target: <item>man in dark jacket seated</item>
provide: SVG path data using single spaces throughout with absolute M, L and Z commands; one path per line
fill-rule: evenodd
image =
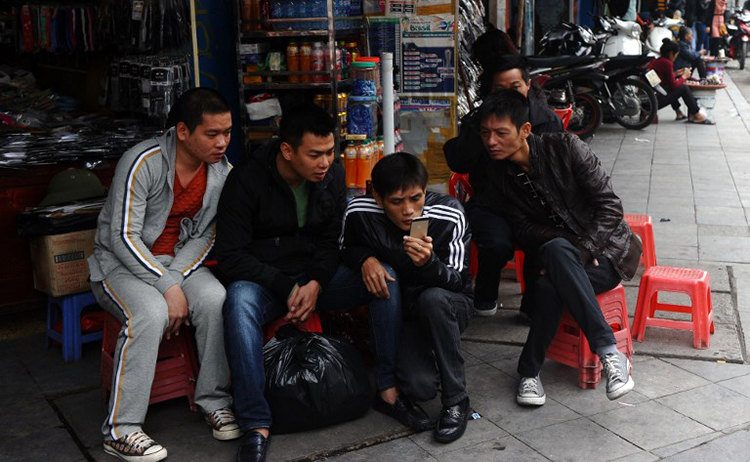
M 476 277 L 474 306 L 476 315 L 490 316 L 496 313 L 501 270 L 514 255 L 512 232 L 506 218 L 489 208 L 486 199 L 487 170 L 490 160 L 485 150 L 479 135 L 478 111 L 474 110 L 462 118 L 458 137 L 449 140 L 444 147 L 444 154 L 449 167 L 456 173 L 468 173 L 474 195 L 466 205 L 466 214 L 469 220 L 478 250 L 478 273 Z M 543 90 L 532 85 L 528 71 L 520 56 L 506 55 L 501 61 L 484 63 L 485 68 L 480 80 L 480 93 L 484 99 L 494 91 L 503 88 L 515 90 L 528 99 L 531 129 L 534 134 L 563 132 L 562 120 L 547 106 Z
M 219 268 L 229 281 L 224 311 L 225 340 L 232 380 L 237 422 L 244 433 L 237 455 L 237 461 L 264 461 L 273 418 L 264 395 L 265 381 L 263 362 L 263 326 L 282 316 L 294 323 L 306 321 L 316 308 L 354 308 L 367 301 L 368 293 L 360 275 L 340 265 L 339 240 L 345 206 L 345 175 L 342 167 L 334 162 L 334 121 L 324 109 L 311 105 L 303 105 L 286 112 L 281 121 L 280 140 L 268 144 L 254 153 L 249 160 L 229 173 L 218 207 L 216 253 Z M 399 325 L 392 320 L 400 319 L 401 307 L 398 297 L 375 297 L 370 306 L 370 319 L 375 344 L 378 348 L 375 367 L 375 379 L 380 390 L 395 396 L 395 372 Z M 423 429 L 429 422 L 427 416 L 401 401 L 400 414 L 414 428 Z M 390 277 L 384 292 L 398 293 L 397 281 Z
M 418 400 L 429 400 L 436 396 L 438 385 L 442 391 L 442 410 L 433 436 L 438 442 L 449 443 L 461 437 L 465 430 L 470 411 L 460 339 L 461 332 L 468 326 L 472 311 L 471 281 L 468 273 L 470 233 L 460 204 L 452 197 L 426 191 L 428 175 L 421 161 L 411 154 L 398 153 L 387 156 L 376 164 L 372 172 L 373 195 L 354 199 L 346 209 L 342 246 L 344 263 L 354 271 L 361 271 L 367 285 L 381 286 L 386 282 L 382 268 L 386 266 L 397 274 L 401 293 L 390 292 L 390 297 L 399 296 L 406 321 L 399 350 L 398 367 L 399 388 L 404 394 Z M 426 234 L 411 232 L 412 226 L 419 227 L 414 220 L 420 216 L 428 218 Z M 397 407 L 381 401 L 375 409 L 398 418 Z M 373 282 L 367 282 L 367 273 L 381 275 Z M 400 318 L 392 321 L 402 323 Z
M 488 196 L 490 207 L 508 218 L 515 234 L 527 255 L 525 264 L 534 265 L 525 296 L 531 307 L 531 327 L 519 361 L 518 372 L 521 377 L 516 401 L 522 405 L 539 406 L 545 404 L 546 397 L 539 375 L 548 348 L 555 335 L 564 307 L 570 312 L 588 340 L 592 351 L 600 357 L 607 380 L 606 392 L 609 399 L 617 399 L 634 388 L 628 358 L 617 350 L 614 334 L 604 318 L 596 298 L 597 294 L 613 289 L 624 279 L 631 279 L 636 272 L 642 245 L 624 220 L 621 201 L 612 190 L 609 178 L 597 158 L 584 142 L 574 135 L 562 133 L 537 136 L 531 133 L 527 100 L 514 91 L 500 90 L 487 98 L 479 109 L 480 133 L 490 159 Z

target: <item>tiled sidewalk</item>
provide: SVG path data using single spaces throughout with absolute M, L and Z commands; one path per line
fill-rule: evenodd
M 541 375 L 548 395 L 548 404 L 536 410 L 515 405 L 516 363 L 527 328 L 518 319 L 519 285 L 507 280 L 501 285 L 504 308 L 493 318 L 477 318 L 464 336 L 471 404 L 483 417 L 470 423 L 465 437 L 447 446 L 434 443 L 429 432 L 413 434 L 390 419 L 372 411 L 360 420 L 313 432 L 274 436 L 268 461 L 327 459 L 333 461 L 463 461 L 607 460 L 746 461 L 750 443 L 750 365 L 744 365 L 750 329 L 750 161 L 750 106 L 728 78 L 729 88 L 718 93 L 715 126 L 697 126 L 674 121 L 671 109 L 660 111 L 660 124 L 635 133 L 614 125 L 604 125 L 591 144 L 609 172 L 627 213 L 648 213 L 654 217 L 658 263 L 708 269 L 711 275 L 717 326 L 710 351 L 693 350 L 689 334 L 649 328 L 644 344 L 635 343 L 635 390 L 615 403 L 607 400 L 602 385 L 596 390 L 578 390 L 576 370 L 554 363 L 547 363 Z M 64 364 L 57 348 L 45 349 L 41 335 L 0 343 L 0 460 L 63 461 L 116 460 L 102 453 L 99 428 L 106 412 L 101 399 L 97 345 L 86 346 L 82 362 Z M 180 399 L 151 406 L 144 430 L 169 449 L 171 461 L 231 461 L 237 444 L 214 441 L 198 413 L 190 413 L 186 401 Z M 638 279 L 626 285 L 630 315 L 634 313 Z M 438 414 L 439 402 L 426 404 L 429 413 Z

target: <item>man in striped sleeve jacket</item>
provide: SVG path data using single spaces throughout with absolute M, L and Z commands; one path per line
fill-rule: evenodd
M 428 175 L 421 161 L 411 154 L 397 153 L 386 157 L 377 163 L 372 172 L 373 197 L 356 198 L 349 205 L 346 211 L 341 241 L 343 262 L 350 268 L 362 272 L 362 278 L 369 292 L 380 299 L 399 297 L 401 308 L 398 318 L 390 321 L 401 331 L 396 370 L 397 388 L 382 390 L 375 402 L 375 409 L 402 421 L 405 408 L 411 414 L 420 413 L 429 421 L 423 410 L 410 400 L 425 401 L 435 397 L 440 386 L 443 406 L 433 436 L 438 442 L 449 443 L 461 437 L 465 430 L 470 411 L 460 339 L 461 332 L 468 326 L 473 308 L 471 282 L 468 272 L 470 234 L 462 207 L 454 198 L 426 191 Z M 411 237 L 410 230 L 414 219 L 421 216 L 428 217 L 427 236 Z
M 229 370 L 224 349 L 222 308 L 226 290 L 202 263 L 214 243 L 217 203 L 230 167 L 224 155 L 229 142 L 232 125 L 230 109 L 224 99 L 214 90 L 199 88 L 183 93 L 170 114 L 170 128 L 162 136 L 140 143 L 124 154 L 118 164 L 108 197 L 99 217 L 94 254 L 88 259 L 92 289 L 100 305 L 124 323 L 116 344 L 112 390 L 107 418 L 102 427 L 105 452 L 123 460 L 150 462 L 167 458 L 167 450 L 147 436 L 141 429 L 146 415 L 160 341 L 178 333 L 180 326 L 191 324 L 195 327 L 201 370 L 196 384 L 195 401 L 212 428 L 214 437 L 221 440 L 238 438 L 240 433 L 230 409 Z

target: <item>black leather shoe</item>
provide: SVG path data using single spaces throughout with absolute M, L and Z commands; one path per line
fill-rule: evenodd
M 469 397 L 455 405 L 447 407 L 442 409 L 438 423 L 434 433 L 435 440 L 441 443 L 450 443 L 460 438 L 465 432 L 470 412 Z
M 269 444 L 269 440 L 257 431 L 252 431 L 242 436 L 236 458 L 236 462 L 265 462 L 266 458 L 266 452 Z
M 374 409 L 387 415 L 397 420 L 402 424 L 414 430 L 419 431 L 425 430 L 434 426 L 433 422 L 421 407 L 401 393 L 396 399 L 395 404 L 390 404 L 382 400 L 378 394 L 376 397 L 373 406 Z

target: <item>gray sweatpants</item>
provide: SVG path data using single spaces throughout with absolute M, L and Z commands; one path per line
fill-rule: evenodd
M 102 307 L 123 322 L 123 327 L 119 334 L 114 355 L 114 365 L 108 415 L 102 427 L 105 440 L 115 439 L 141 429 L 146 415 L 155 369 L 159 346 L 168 326 L 168 309 L 164 297 L 157 289 L 137 278 L 125 268 L 118 268 L 103 281 L 91 283 L 93 293 Z M 228 391 L 230 378 L 224 347 L 222 308 L 226 293 L 224 288 L 206 267 L 202 267 L 187 277 L 181 285 L 188 302 L 190 324 L 195 327 L 195 335 L 200 364 L 200 372 L 196 382 L 195 403 L 205 414 L 232 404 Z

